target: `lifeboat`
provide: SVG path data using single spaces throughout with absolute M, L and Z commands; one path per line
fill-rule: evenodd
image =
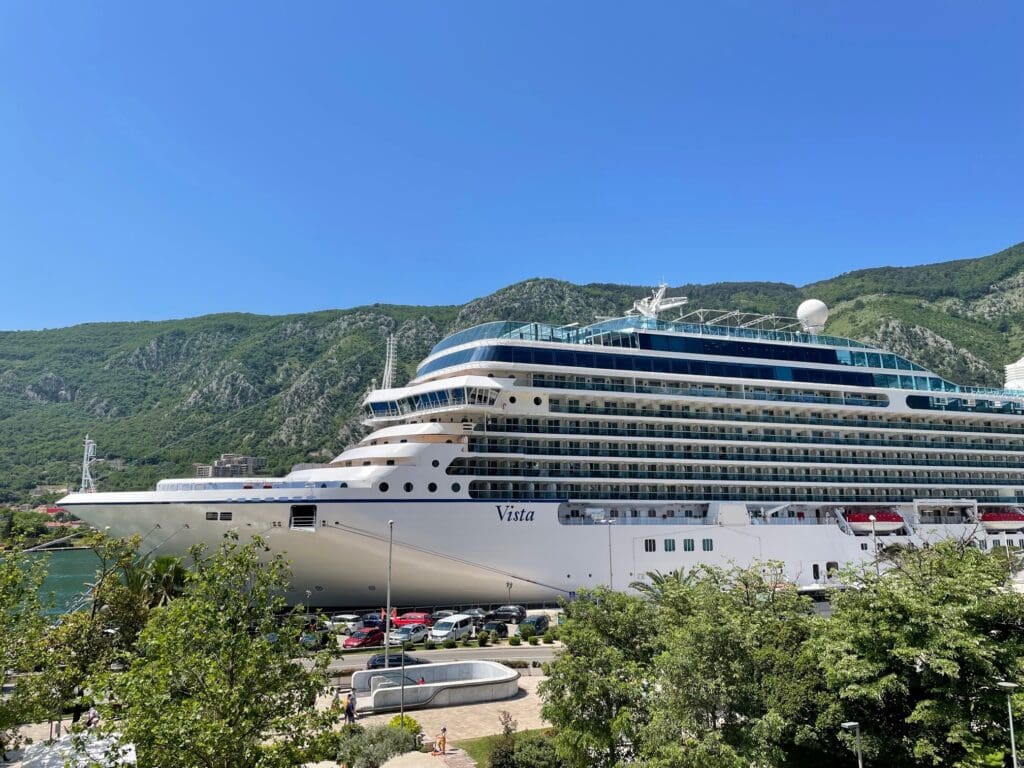
M 892 533 L 901 529 L 905 526 L 905 522 L 898 512 L 890 508 L 860 508 L 846 512 L 845 517 L 850 529 L 856 534 L 871 534 L 873 527 L 876 534 L 885 534 Z M 871 520 L 872 515 L 876 520 Z
M 1004 507 L 1002 508 L 991 508 L 981 513 L 978 518 L 986 531 L 990 533 L 1007 532 L 1015 532 L 1024 529 L 1024 510 L 1012 507 Z

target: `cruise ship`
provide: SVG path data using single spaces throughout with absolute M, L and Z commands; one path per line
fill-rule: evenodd
M 293 562 L 292 600 L 314 606 L 380 606 L 384 603 L 389 545 L 392 552 L 392 599 L 396 606 L 553 601 L 602 584 L 622 590 L 653 572 L 780 560 L 791 583 L 810 590 L 827 587 L 844 564 L 871 562 L 881 548 L 957 537 L 983 549 L 1024 543 L 1024 383 L 1003 390 L 959 386 L 896 354 L 853 340 L 823 334 L 829 311 L 821 301 L 805 301 L 792 319 L 693 309 L 661 286 L 624 316 L 587 325 L 556 326 L 535 322 L 490 322 L 452 334 L 434 347 L 406 386 L 378 388 L 364 399 L 369 435 L 322 467 L 298 469 L 282 478 L 167 479 L 153 491 L 72 493 L 59 503 L 77 516 L 116 535 L 140 534 L 146 549 L 181 555 L 197 541 L 215 545 L 228 530 L 261 535 Z

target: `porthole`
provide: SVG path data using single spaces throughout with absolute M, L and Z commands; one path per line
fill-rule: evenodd
M 540 406 L 542 402 L 542 398 L 538 396 L 533 398 L 533 401 L 534 405 Z
M 436 468 L 439 467 L 439 460 L 435 459 L 432 462 L 432 466 Z
M 451 488 L 453 492 L 458 492 L 462 489 L 461 488 L 460 484 L 456 482 L 452 484 Z
M 514 396 L 510 396 L 509 398 L 509 402 L 510 404 L 514 404 L 517 402 L 517 398 Z
M 405 492 L 412 492 L 413 488 L 413 484 L 411 482 L 407 482 L 404 484 L 404 488 Z
M 389 491 L 389 486 L 387 482 L 381 482 L 378 487 L 380 492 L 384 493 L 385 492 Z
M 437 487 L 436 483 L 432 482 L 428 484 L 428 491 L 432 493 L 437 491 Z

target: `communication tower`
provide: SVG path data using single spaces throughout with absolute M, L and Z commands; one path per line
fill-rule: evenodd
M 96 492 L 96 486 L 90 470 L 91 465 L 96 459 L 96 443 L 86 435 L 84 446 L 80 492 L 85 493 L 89 493 Z

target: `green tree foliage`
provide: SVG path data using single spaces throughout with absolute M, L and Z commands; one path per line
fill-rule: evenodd
M 546 720 L 556 727 L 558 752 L 569 766 L 615 766 L 630 756 L 648 718 L 645 690 L 656 645 L 656 616 L 649 603 L 640 598 L 601 588 L 584 594 L 566 607 L 567 623 L 562 627 L 561 638 L 566 650 L 548 665 L 549 678 L 541 684 L 540 691 L 545 701 L 542 712 Z
M 64 615 L 56 625 L 48 629 L 37 658 L 40 673 L 31 680 L 40 704 L 48 715 L 56 719 L 69 707 L 76 722 L 90 703 L 83 697 L 89 681 L 117 664 L 123 664 L 134 652 L 137 638 L 148 618 L 149 599 L 144 587 L 145 580 L 139 576 L 139 538 L 113 539 L 94 533 L 86 541 L 98 558 L 99 566 L 83 607 Z
M 417 738 L 407 730 L 400 727 L 380 726 L 372 726 L 367 728 L 353 729 L 341 742 L 336 759 L 341 763 L 352 768 L 379 768 L 393 757 L 416 749 L 418 744 Z
M 289 748 L 307 744 L 335 718 L 337 713 L 314 714 L 313 703 L 326 686 L 326 666 L 333 651 L 322 652 L 300 663 L 302 624 L 297 615 L 278 621 L 290 570 L 280 554 L 271 555 L 258 537 L 243 545 L 230 535 L 210 557 L 199 547 L 193 549 L 194 566 L 186 578 L 184 594 L 152 612 L 138 642 L 138 652 L 125 672 L 107 679 L 119 720 L 116 726 L 122 740 L 136 745 L 140 766 L 192 766 L 210 768 L 247 768 L 282 764 Z
M 569 606 L 562 632 L 566 650 L 548 666 L 550 677 L 541 687 L 545 717 L 558 728 L 558 751 L 569 766 L 630 764 L 653 768 L 804 768 L 850 761 L 853 753 L 853 738 L 839 726 L 846 720 L 860 721 L 867 764 L 908 768 L 1001 765 L 1007 743 L 1005 697 L 994 685 L 999 680 L 1021 681 L 1024 674 L 1024 597 L 1009 586 L 1006 552 L 982 552 L 964 542 L 945 541 L 924 549 L 893 549 L 878 576 L 872 566 L 845 575 L 857 587 L 840 593 L 827 620 L 810 610 L 810 603 L 782 580 L 780 567 L 770 563 L 747 569 L 702 568 L 688 574 L 651 574 L 644 599 L 593 591 Z
M 5 759 L 7 750 L 17 745 L 17 726 L 38 717 L 39 709 L 31 688 L 26 685 L 24 674 L 34 669 L 45 627 L 39 593 L 45 575 L 46 563 L 45 558 L 26 555 L 18 549 L 12 549 L 0 555 L 0 687 L 5 693 L 0 698 L 0 760 Z
M 897 550 L 890 555 L 889 570 L 878 579 L 870 569 L 862 575 L 865 588 L 844 593 L 836 601 L 834 614 L 821 628 L 810 649 L 818 664 L 828 696 L 815 724 L 820 730 L 838 733 L 841 720 L 862 721 L 865 754 L 890 766 L 970 765 L 977 756 L 999 751 L 1007 743 L 1005 699 L 994 687 L 997 680 L 1021 680 L 1024 651 L 1024 597 L 1006 587 L 1007 567 L 1004 553 L 985 554 L 963 542 L 945 541 L 925 550 Z

